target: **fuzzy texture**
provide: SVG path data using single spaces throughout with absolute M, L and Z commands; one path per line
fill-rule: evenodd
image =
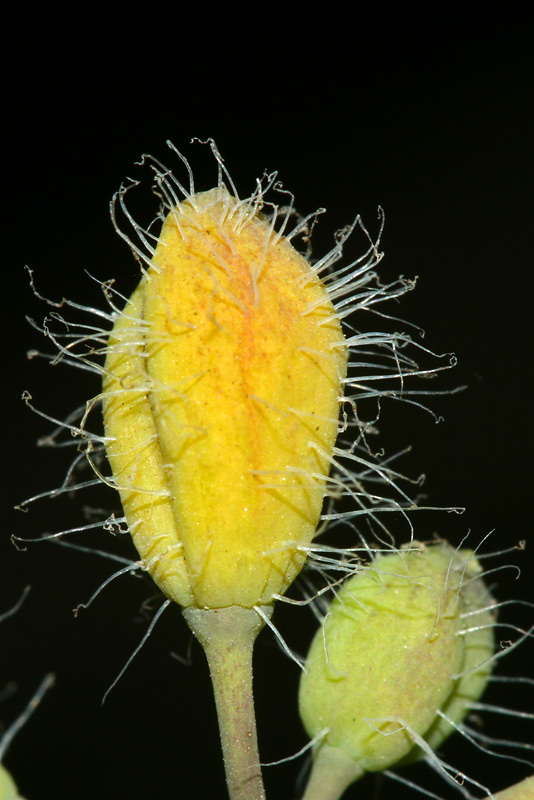
M 300 714 L 310 738 L 327 731 L 319 747 L 339 748 L 353 760 L 363 772 L 382 770 L 400 762 L 423 757 L 425 753 L 416 745 L 416 737 L 421 737 L 433 748 L 437 748 L 469 711 L 470 703 L 478 700 L 489 678 L 494 647 L 492 611 L 482 611 L 493 603 L 481 579 L 477 579 L 480 568 L 471 551 L 454 551 L 446 544 L 407 549 L 377 557 L 369 568 L 348 580 L 333 603 L 310 649 L 300 687 Z M 465 615 L 476 610 L 476 621 L 466 624 Z M 469 634 L 463 630 L 474 625 L 480 629 Z M 444 713 L 453 724 L 446 722 L 438 712 Z
M 108 456 L 134 542 L 146 568 L 164 593 L 181 605 L 214 608 L 268 604 L 292 582 L 304 563 L 303 546 L 312 540 L 318 523 L 338 425 L 339 401 L 346 372 L 347 355 L 340 324 L 325 287 L 302 256 L 292 247 L 252 205 L 237 202 L 223 186 L 191 197 L 168 213 L 150 268 L 116 322 L 110 337 L 105 368 L 103 404 Z
M 146 230 L 135 221 L 126 204 L 126 194 L 140 182 L 126 182 L 115 195 L 110 208 L 116 231 L 129 245 L 141 265 L 144 277 L 128 301 L 109 280 L 100 283 L 109 309 L 103 310 L 64 299 L 58 302 L 43 298 L 53 310 L 40 329 L 58 350 L 51 363 L 65 363 L 100 376 L 104 390 L 62 422 L 38 411 L 57 428 L 39 444 L 53 447 L 79 437 L 78 450 L 62 486 L 36 495 L 20 504 L 105 483 L 119 491 L 125 514 L 101 522 L 104 530 L 130 531 L 141 558 L 136 566 L 149 572 L 167 597 L 186 607 L 263 606 L 282 596 L 307 559 L 328 580 L 327 572 L 351 571 L 353 555 L 312 542 L 318 530 L 347 523 L 358 533 L 367 552 L 369 532 L 377 541 L 393 543 L 385 522 L 392 511 L 406 516 L 418 503 L 401 487 L 404 477 L 391 466 L 397 455 L 370 446 L 382 405 L 398 399 L 425 408 L 419 390 L 408 388 L 414 376 L 432 378 L 455 361 L 445 353 L 445 363 L 429 368 L 419 365 L 413 356 L 435 356 L 408 335 L 394 330 L 397 319 L 377 310 L 377 305 L 411 291 L 415 282 L 402 278 L 383 285 L 375 269 L 383 257 L 379 247 L 385 217 L 378 209 L 379 231 L 374 239 L 358 217 L 335 234 L 335 246 L 318 260 L 310 261 L 310 234 L 320 210 L 303 218 L 294 209 L 292 195 L 282 188 L 275 173 L 263 174 L 250 197 L 240 199 L 216 146 L 209 142 L 219 169 L 216 189 L 197 194 L 189 162 L 169 143 L 190 176 L 187 190 L 169 168 L 150 155 L 140 162 L 154 171 L 153 190 L 161 202 L 157 217 Z M 353 234 L 365 246 L 362 254 L 344 264 L 344 247 Z M 101 403 L 106 435 L 89 430 L 89 419 Z M 89 322 L 71 322 L 61 315 L 67 308 L 90 315 Z M 79 479 L 84 453 L 96 477 Z M 134 241 L 121 229 L 121 213 L 135 233 Z M 335 445 L 340 407 L 344 434 Z M 306 259 L 294 248 L 293 241 L 306 248 Z M 160 219 L 163 224 L 160 236 L 151 232 Z M 353 314 L 358 326 L 343 321 Z M 360 517 L 367 519 L 363 530 L 357 525 Z

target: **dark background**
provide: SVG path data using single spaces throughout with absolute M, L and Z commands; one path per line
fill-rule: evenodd
M 476 4 L 397 5 L 395 10 L 359 4 L 279 9 L 272 5 L 221 10 L 148 6 L 120 17 L 92 8 L 76 21 L 53 10 L 16 21 L 4 34 L 2 170 L 4 174 L 2 390 L 4 431 L 2 573 L 1 611 L 13 605 L 27 583 L 33 587 L 21 611 L 1 625 L 1 683 L 16 681 L 18 691 L 1 705 L 2 721 L 14 719 L 47 671 L 57 673 L 57 685 L 13 744 L 5 762 L 30 800 L 68 798 L 225 797 L 222 768 L 206 667 L 177 610 L 169 611 L 101 709 L 101 698 L 141 638 L 149 622 L 142 604 L 153 595 L 149 582 L 124 576 L 111 585 L 75 620 L 72 613 L 116 567 L 111 562 L 44 543 L 18 553 L 8 541 L 11 534 L 34 536 L 82 524 L 84 498 L 39 502 L 26 515 L 11 508 L 26 497 L 58 486 L 68 463 L 67 452 L 37 449 L 34 442 L 50 428 L 20 402 L 22 389 L 29 389 L 38 408 L 59 419 L 98 390 L 96 378 L 25 357 L 28 348 L 47 348 L 23 316 L 44 317 L 45 309 L 31 294 L 24 265 L 34 268 L 41 293 L 58 300 L 64 296 L 89 305 L 101 305 L 98 288 L 83 271 L 102 279 L 115 277 L 126 294 L 137 284 L 138 266 L 108 220 L 108 201 L 143 151 L 175 164 L 164 143 L 169 138 L 191 159 L 199 189 L 211 188 L 217 176 L 209 149 L 189 144 L 190 137 L 214 137 L 242 196 L 250 193 L 263 169 L 276 169 L 304 215 L 323 205 L 329 209 L 314 233 L 314 252 L 319 255 L 331 246 L 333 233 L 360 212 L 374 231 L 378 203 L 386 211 L 384 278 L 419 275 L 419 286 L 394 312 L 421 325 L 432 350 L 457 353 L 459 366 L 441 380 L 442 387 L 468 384 L 467 391 L 431 402 L 446 421 L 436 426 L 430 417 L 389 407 L 382 426 L 390 450 L 412 443 L 413 449 L 403 466 L 411 474 L 427 473 L 426 490 L 433 505 L 466 505 L 466 514 L 417 516 L 416 534 L 424 540 L 437 532 L 458 543 L 469 530 L 474 544 L 492 530 L 486 553 L 527 541 L 527 552 L 508 554 L 490 564 L 519 563 L 523 577 L 508 569 L 497 575 L 499 597 L 532 600 L 534 564 L 531 536 L 532 476 L 532 350 L 533 78 L 530 3 Z M 265 632 L 257 645 L 256 687 L 262 758 L 270 762 L 298 751 L 306 742 L 296 711 L 297 671 Z M 496 790 L 528 774 L 527 767 L 478 754 L 461 741 L 443 751 L 445 758 Z M 312 627 L 311 613 L 280 608 L 275 619 L 291 646 L 303 653 Z M 533 742 L 534 722 L 488 713 L 486 730 L 495 736 Z M 293 798 L 301 760 L 265 771 L 269 797 Z M 534 712 L 533 686 L 492 687 L 487 701 Z M 534 674 L 531 641 L 500 662 L 501 674 Z M 405 773 L 447 798 L 461 796 L 424 770 Z M 134 556 L 128 547 L 97 533 L 75 540 Z M 503 611 L 505 621 L 530 626 L 533 611 L 514 606 Z M 412 792 L 386 780 L 380 796 L 390 800 L 412 796 Z M 375 797 L 372 779 L 347 793 L 347 797 Z

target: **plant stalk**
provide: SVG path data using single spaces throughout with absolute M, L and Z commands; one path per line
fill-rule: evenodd
M 266 800 L 259 758 L 252 686 L 252 656 L 254 642 L 265 621 L 254 610 L 234 606 L 220 609 L 204 609 L 189 607 L 182 612 L 188 624 L 205 651 L 209 666 L 215 699 L 228 789 L 230 800 Z M 272 615 L 272 606 L 262 607 L 263 614 Z
M 315 753 L 312 769 L 303 800 L 339 800 L 350 785 L 364 774 L 362 769 L 346 754 L 342 750 L 323 743 Z

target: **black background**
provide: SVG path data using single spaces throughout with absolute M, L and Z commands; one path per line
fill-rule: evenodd
M 0 708 L 4 723 L 13 720 L 47 671 L 57 673 L 57 685 L 13 744 L 5 762 L 30 800 L 69 798 L 224 797 L 223 774 L 206 666 L 176 609 L 168 612 L 103 707 L 99 701 L 148 627 L 141 604 L 153 594 L 149 582 L 122 576 L 75 620 L 72 613 L 115 568 L 110 561 L 41 543 L 17 553 L 9 541 L 10 534 L 34 536 L 81 524 L 84 499 L 40 502 L 25 515 L 11 508 L 22 499 L 60 484 L 66 468 L 66 453 L 37 449 L 34 441 L 50 427 L 21 403 L 22 389 L 30 389 L 37 407 L 59 419 L 99 389 L 89 376 L 25 358 L 27 349 L 45 345 L 23 316 L 43 317 L 45 310 L 31 294 L 24 265 L 33 267 L 43 295 L 99 305 L 99 292 L 84 271 L 104 280 L 114 276 L 125 293 L 135 286 L 139 269 L 109 221 L 108 201 L 143 151 L 173 163 L 164 142 L 170 138 L 192 161 L 199 189 L 211 188 L 217 176 L 208 148 L 189 144 L 190 137 L 214 137 L 241 194 L 248 194 L 265 168 L 277 171 L 303 214 L 327 206 L 313 239 L 316 255 L 331 247 L 333 232 L 360 212 L 374 231 L 378 204 L 386 211 L 384 278 L 419 275 L 419 285 L 396 312 L 426 329 L 425 343 L 437 352 L 456 352 L 460 365 L 441 385 L 469 385 L 465 392 L 432 401 L 446 421 L 436 426 L 429 416 L 388 408 L 382 426 L 388 449 L 413 444 L 403 469 L 412 474 L 427 473 L 426 489 L 433 505 L 466 505 L 466 514 L 418 516 L 416 532 L 422 540 L 437 532 L 457 543 L 470 529 L 473 544 L 495 528 L 484 550 L 500 550 L 527 539 L 527 553 L 509 554 L 496 563 L 519 563 L 523 577 L 508 569 L 498 575 L 499 598 L 531 599 L 534 574 L 530 524 L 532 500 L 532 302 L 533 68 L 529 2 L 487 6 L 478 3 L 380 6 L 328 4 L 319 10 L 272 6 L 221 9 L 143 6 L 120 15 L 83 8 L 77 21 L 50 9 L 17 20 L 5 31 L 2 165 L 5 202 L 2 244 L 2 387 L 4 436 L 1 612 L 13 604 L 27 583 L 33 587 L 21 611 L 1 626 L 1 682 L 16 681 L 19 688 Z M 296 712 L 297 671 L 265 632 L 257 645 L 256 687 L 262 759 L 270 762 L 295 752 L 306 743 Z M 497 790 L 524 776 L 529 768 L 477 754 L 460 741 L 443 752 L 447 759 Z M 304 652 L 313 623 L 309 612 L 280 608 L 275 619 L 292 647 Z M 268 797 L 293 798 L 302 760 L 266 770 Z M 533 742 L 534 723 L 493 714 L 485 718 L 491 734 Z M 534 688 L 492 687 L 488 701 L 534 712 Z M 533 675 L 532 642 L 499 663 L 501 673 Z M 533 611 L 512 607 L 503 614 L 508 621 L 530 625 Z M 410 791 L 386 780 L 381 798 L 411 797 Z M 374 797 L 370 779 L 348 792 L 347 797 Z M 433 786 L 428 769 L 408 773 L 413 780 Z M 109 539 L 97 533 L 82 540 L 106 549 Z M 446 798 L 460 795 L 439 781 L 437 793 Z

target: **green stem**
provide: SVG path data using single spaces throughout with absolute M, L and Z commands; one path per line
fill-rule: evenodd
M 183 613 L 189 626 L 203 647 L 208 661 L 215 697 L 228 789 L 230 800 L 266 800 L 259 759 L 252 687 L 252 655 L 254 642 L 265 621 L 254 610 L 235 606 L 221 609 L 203 609 L 192 607 L 185 609 Z M 263 613 L 270 617 L 273 607 L 262 607 Z
M 349 786 L 363 775 L 363 770 L 346 754 L 341 749 L 330 746 L 326 744 L 322 744 L 314 755 L 312 771 L 302 800 L 339 800 Z

